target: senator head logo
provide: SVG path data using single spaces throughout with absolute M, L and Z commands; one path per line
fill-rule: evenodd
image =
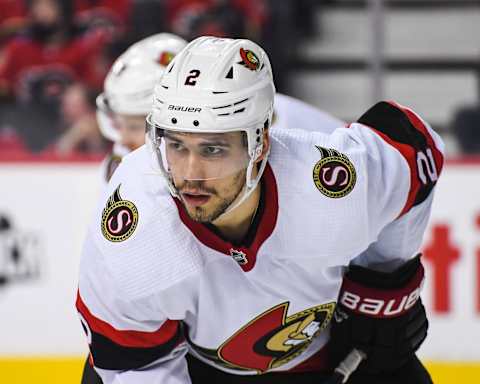
M 166 51 L 163 51 L 157 61 L 159 64 L 165 67 L 169 65 L 170 61 L 171 62 L 175 55 L 174 53 Z
M 114 242 L 121 242 L 129 238 L 135 230 L 138 223 L 138 212 L 136 206 L 130 201 L 122 199 L 120 195 L 120 184 L 115 190 L 108 200 L 107 204 L 102 213 L 101 230 L 104 237 L 108 240 Z
M 244 66 L 253 71 L 259 70 L 260 66 L 260 61 L 257 56 L 253 51 L 240 48 L 240 56 L 242 60 L 237 63 Z
M 313 169 L 313 181 L 318 190 L 324 195 L 331 198 L 342 198 L 349 194 L 354 188 L 356 181 L 356 172 L 353 165 L 347 156 L 335 150 L 316 146 L 322 157 L 315 165 Z
M 327 326 L 331 321 L 335 307 L 335 302 L 322 304 L 288 316 L 289 301 L 269 309 L 250 321 L 227 340 L 216 350 L 204 348 L 194 344 L 190 339 L 189 343 L 195 351 L 203 357 L 226 368 L 239 371 L 254 370 L 261 374 L 270 370 L 284 365 L 304 352 L 312 342 Z

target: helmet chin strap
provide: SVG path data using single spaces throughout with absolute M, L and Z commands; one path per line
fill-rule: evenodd
M 252 160 L 251 160 L 247 169 L 246 176 L 246 182 L 243 190 L 243 195 L 235 200 L 231 204 L 217 219 L 221 218 L 228 213 L 232 211 L 241 205 L 251 194 L 255 189 L 259 182 L 262 176 L 267 163 L 268 153 L 267 153 L 262 161 L 258 170 L 258 173 L 254 179 L 252 179 L 252 174 L 254 167 L 257 164 Z
M 222 217 L 226 214 L 230 212 L 242 204 L 251 194 L 255 189 L 259 182 L 262 176 L 265 169 L 270 151 L 270 146 L 266 151 L 258 169 L 258 173 L 254 179 L 252 179 L 252 174 L 258 158 L 262 153 L 263 143 L 255 146 L 247 168 L 245 186 L 243 195 L 231 204 L 217 219 Z M 267 121 L 272 121 L 273 109 L 273 105 L 269 113 Z

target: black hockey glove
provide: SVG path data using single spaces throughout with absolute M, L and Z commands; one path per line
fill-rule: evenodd
M 415 353 L 427 335 L 428 322 L 425 310 L 420 297 L 420 292 L 424 274 L 424 270 L 418 255 L 391 273 L 380 272 L 358 266 L 350 266 L 348 272 L 345 274 L 332 324 L 330 345 L 333 361 L 336 365 L 345 358 L 354 347 L 366 353 L 367 358 L 360 364 L 358 371 L 374 374 L 394 372 L 399 369 L 412 359 Z

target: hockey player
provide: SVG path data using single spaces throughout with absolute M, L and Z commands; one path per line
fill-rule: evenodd
M 417 253 L 428 219 L 435 185 L 443 165 L 442 141 L 421 118 L 411 110 L 392 102 L 380 102 L 347 128 L 338 128 L 329 134 L 298 129 L 270 129 L 275 92 L 269 60 L 262 48 L 250 41 L 202 37 L 190 43 L 169 65 L 155 91 L 154 106 L 148 117 L 148 143 L 125 158 L 108 185 L 87 236 L 81 262 L 77 307 L 91 350 L 91 362 L 105 383 L 321 383 L 341 361 L 340 371 L 348 377 L 350 351 L 356 350 L 364 359 L 347 383 L 431 383 L 430 377 L 414 353 L 426 337 L 428 321 L 419 295 L 424 271 Z
M 102 134 L 114 143 L 113 149 L 102 165 L 102 173 L 107 182 L 124 155 L 144 144 L 145 138 L 145 117 L 150 112 L 153 98 L 153 86 L 158 80 L 167 66 L 175 55 L 186 46 L 187 42 L 176 35 L 165 33 L 159 33 L 137 42 L 128 48 L 113 64 L 104 82 L 104 92 L 97 97 L 97 118 Z
M 111 152 L 102 164 L 101 171 L 102 177 L 107 183 L 124 156 L 144 144 L 145 138 L 145 116 L 150 112 L 152 103 L 153 87 L 158 80 L 172 58 L 186 45 L 185 41 L 174 35 L 166 33 L 161 33 L 149 37 L 136 43 L 117 59 L 109 72 L 104 85 L 104 91 L 97 99 L 97 118 L 103 136 L 114 143 Z M 305 130 L 319 130 L 328 133 L 345 124 L 341 121 L 301 101 L 288 96 L 276 93 L 275 100 L 273 127 L 283 129 L 300 127 Z M 100 382 L 90 366 L 86 365 L 83 374 L 83 384 L 94 384 Z

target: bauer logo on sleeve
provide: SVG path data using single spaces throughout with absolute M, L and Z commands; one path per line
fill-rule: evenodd
M 335 150 L 316 146 L 316 148 L 321 152 L 321 158 L 315 165 L 313 169 L 313 180 L 318 190 L 327 197 L 334 198 L 340 198 L 349 194 L 354 188 L 356 181 L 356 172 L 353 165 L 347 156 Z
M 138 222 L 138 212 L 136 206 L 131 202 L 127 200 L 123 200 L 120 195 L 120 184 L 107 201 L 107 204 L 102 213 L 101 228 L 103 236 L 108 240 L 114 242 L 121 242 L 129 238 L 135 230 Z

